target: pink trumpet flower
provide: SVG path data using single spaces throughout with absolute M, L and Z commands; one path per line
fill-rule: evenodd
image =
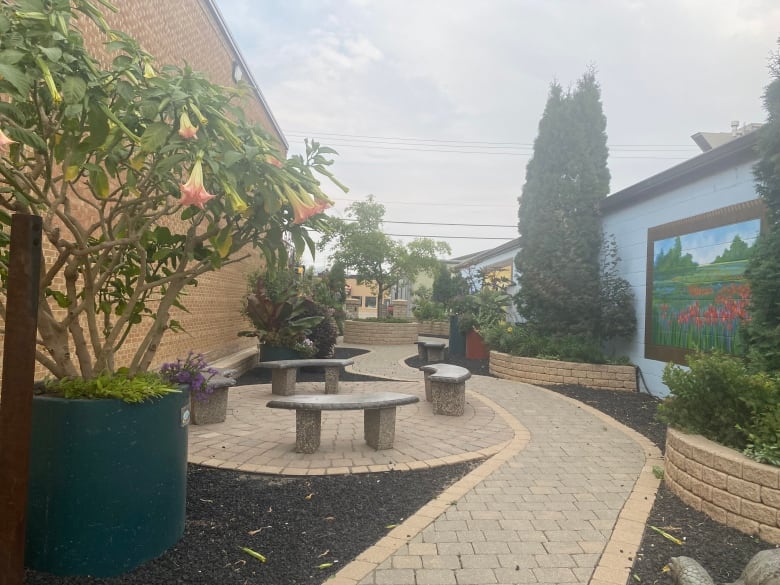
M 315 201 L 311 200 L 308 194 L 304 192 L 300 192 L 296 193 L 293 189 L 287 187 L 286 192 L 288 202 L 292 206 L 294 214 L 294 224 L 301 224 L 314 215 L 320 213 L 319 205 Z
M 187 113 L 188 112 L 183 112 L 180 117 L 180 124 L 178 132 L 181 138 L 186 139 L 191 139 L 196 138 L 199 127 L 193 125 Z
M 179 202 L 183 205 L 194 205 L 204 210 L 204 204 L 215 197 L 215 196 L 207 192 L 203 184 L 203 177 L 202 164 L 199 158 L 195 163 L 190 174 L 189 180 L 184 184 L 180 186 L 182 196 Z
M 280 160 L 275 157 L 271 155 L 266 155 L 265 160 L 270 164 L 278 168 L 283 168 L 283 164 Z
M 16 142 L 12 140 L 0 130 L 0 152 L 7 153 L 11 144 Z

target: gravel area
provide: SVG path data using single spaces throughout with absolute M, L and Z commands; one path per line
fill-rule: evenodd
M 66 578 L 28 571 L 24 582 L 30 585 L 121 584 L 125 585 L 188 584 L 320 584 L 412 513 L 479 463 L 470 463 L 421 471 L 321 477 L 285 478 L 190 466 L 188 474 L 187 523 L 184 538 L 161 557 L 128 574 L 108 580 L 83 577 Z M 632 584 L 673 584 L 663 567 L 672 556 L 691 556 L 703 564 L 717 583 L 733 582 L 755 552 L 772 546 L 714 522 L 687 506 L 662 486 L 647 522 L 648 526 L 628 582 Z M 615 392 L 568 386 L 550 388 L 593 406 L 648 437 L 663 450 L 666 428 L 653 418 L 657 401 L 646 394 Z M 481 375 L 487 375 L 486 361 L 451 360 Z M 240 378 L 240 383 L 265 383 L 263 370 L 255 370 Z M 655 526 L 683 541 L 682 545 L 675 544 L 648 527 Z M 267 557 L 265 564 L 241 551 L 240 547 L 248 547 Z M 299 380 L 321 379 L 322 373 L 300 372 Z M 364 380 L 373 378 L 344 372 L 342 379 Z M 418 358 L 411 358 L 406 363 L 416 367 Z M 343 348 L 339 348 L 339 357 L 348 357 Z

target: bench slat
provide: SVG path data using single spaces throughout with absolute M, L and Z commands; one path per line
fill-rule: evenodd
M 317 395 L 294 395 L 289 397 L 275 399 L 268 402 L 266 406 L 270 408 L 276 408 L 300 410 L 361 410 L 387 408 L 419 402 L 419 397 L 412 395 L 390 392 L 379 392 L 368 394 L 339 394 Z
M 351 357 L 346 359 L 305 359 L 283 360 L 262 361 L 258 363 L 257 367 L 273 369 L 283 369 L 305 367 L 345 367 L 354 364 L 354 361 Z

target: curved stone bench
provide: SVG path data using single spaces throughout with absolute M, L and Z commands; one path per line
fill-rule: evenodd
M 321 432 L 321 411 L 326 410 L 364 410 L 364 437 L 367 444 L 377 450 L 392 448 L 394 441 L 396 407 L 418 402 L 419 398 L 413 395 L 388 392 L 378 392 L 369 394 L 301 395 L 271 400 L 265 405 L 270 408 L 292 409 L 296 410 L 296 451 L 302 453 L 313 453 L 319 448 Z
M 280 360 L 260 362 L 257 367 L 272 369 L 272 394 L 285 396 L 294 394 L 298 367 L 325 367 L 325 394 L 337 394 L 340 369 L 354 363 L 354 359 L 348 359 L 308 359 Z
M 426 401 L 432 401 L 434 414 L 440 414 L 450 416 L 462 416 L 465 409 L 465 381 L 471 377 L 471 372 L 464 368 L 450 364 L 431 364 L 419 367 L 425 376 Z
M 445 342 L 437 342 L 417 341 L 416 343 L 418 347 L 418 355 L 424 362 L 435 361 L 442 361 L 446 358 L 444 357 L 445 349 Z

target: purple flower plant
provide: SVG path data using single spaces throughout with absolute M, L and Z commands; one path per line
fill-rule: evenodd
M 208 383 L 211 378 L 219 373 L 216 369 L 209 367 L 203 355 L 190 351 L 186 358 L 179 358 L 174 362 L 164 363 L 160 369 L 160 374 L 167 382 L 188 386 L 195 400 L 206 401 L 214 389 Z

